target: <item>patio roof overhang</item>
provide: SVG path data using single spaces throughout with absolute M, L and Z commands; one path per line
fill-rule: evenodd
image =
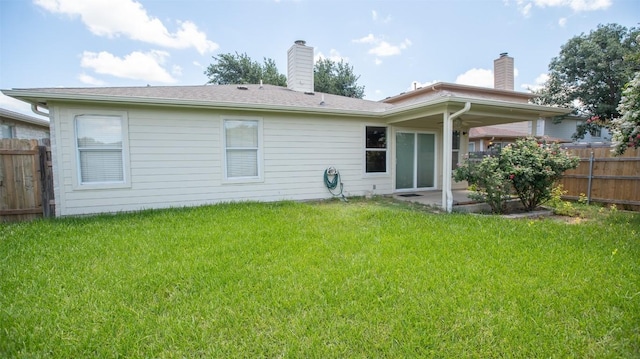
M 455 129 L 468 129 L 472 127 L 477 127 L 527 121 L 535 121 L 541 118 L 548 118 L 568 114 L 570 109 L 544 106 L 526 103 L 452 96 L 448 96 L 424 103 L 417 103 L 391 110 L 385 123 L 399 126 L 417 128 L 434 128 L 441 130 L 443 134 L 450 133 Z M 442 200 L 441 205 L 444 210 L 451 212 L 453 205 L 452 183 L 451 172 L 452 141 L 450 136 L 443 135 L 442 142 L 442 189 Z
M 463 108 L 469 102 L 472 108 L 461 116 L 465 128 L 493 125 L 536 120 L 542 118 L 549 118 L 568 114 L 571 109 L 524 103 L 450 96 L 442 98 L 424 103 L 413 104 L 408 106 L 399 107 L 389 111 L 384 115 L 387 124 L 391 124 L 412 127 L 434 126 L 441 127 L 443 122 L 443 115 L 447 113 L 451 114 Z

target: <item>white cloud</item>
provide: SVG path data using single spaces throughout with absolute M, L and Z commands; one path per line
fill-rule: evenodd
M 112 38 L 122 36 L 132 39 L 170 48 L 182 49 L 193 47 L 201 54 L 215 51 L 219 46 L 215 43 L 207 39 L 206 34 L 198 29 L 194 23 L 189 21 L 177 21 L 178 29 L 172 34 L 159 19 L 148 15 L 142 4 L 133 0 L 34 0 L 36 4 L 53 13 L 65 14 L 73 17 L 78 16 L 94 35 Z
M 368 34 L 368 35 L 359 39 L 356 39 L 352 40 L 352 42 L 357 43 L 366 43 L 370 44 L 375 43 L 378 41 L 373 34 Z
M 464 73 L 460 75 L 456 78 L 455 83 L 460 84 L 493 88 L 494 86 L 494 76 L 492 70 L 482 69 L 473 68 Z
M 398 55 L 404 50 L 411 46 L 412 42 L 408 39 L 403 40 L 402 42 L 396 45 L 391 44 L 385 41 L 380 38 L 376 38 L 373 34 L 368 34 L 368 35 L 359 39 L 355 39 L 351 42 L 358 43 L 362 43 L 374 45 L 373 47 L 369 49 L 368 53 L 381 57 Z
M 151 51 L 146 53 L 138 52 L 133 52 L 127 55 L 123 58 L 117 57 L 110 53 L 104 51 L 99 53 L 85 51 L 82 55 L 81 62 L 81 67 L 93 69 L 97 73 L 111 75 L 116 77 L 156 82 L 171 83 L 176 81 L 162 66 L 169 54 L 163 51 Z
M 346 63 L 350 62 L 348 57 L 344 57 L 335 49 L 330 49 L 328 57 L 321 52 L 318 52 L 314 57 L 314 62 L 316 62 L 321 59 L 328 59 L 334 62 L 339 62 L 343 61 Z
M 529 3 L 522 7 L 521 8 L 521 14 L 522 12 L 523 16 L 528 17 L 530 16 L 530 12 L 533 4 Z
M 441 81 L 435 80 L 434 81 L 430 81 L 422 83 L 423 82 L 416 81 L 412 81 L 411 85 L 410 86 L 407 90 L 408 91 L 413 91 L 413 90 L 428 86 L 439 82 Z
M 374 60 L 375 65 L 381 65 L 383 62 L 381 59 L 377 58 Z
M 536 77 L 535 81 L 534 79 L 534 84 L 523 84 L 521 85 L 522 89 L 534 91 L 536 91 L 542 88 L 548 80 L 549 79 L 549 75 L 547 73 L 543 73 Z
M 601 10 L 609 8 L 612 4 L 612 0 L 533 0 L 536 6 L 544 8 L 545 7 L 568 7 L 577 12 L 584 11 L 590 11 Z
M 563 17 L 564 18 L 560 18 L 558 22 L 558 25 L 562 27 L 565 27 L 567 22 L 567 18 Z
M 97 86 L 101 86 L 105 85 L 105 82 L 101 80 L 95 78 L 89 75 L 83 73 L 78 75 L 78 79 L 83 83 L 90 85 Z
M 388 16 L 384 18 L 380 18 L 378 13 L 376 10 L 372 10 L 371 12 L 372 16 L 372 20 L 375 22 L 381 22 L 385 24 L 391 22 L 392 18 L 390 15 L 386 15 Z
M 174 65 L 173 64 L 171 73 L 176 76 L 181 76 L 182 74 L 182 67 L 178 65 Z

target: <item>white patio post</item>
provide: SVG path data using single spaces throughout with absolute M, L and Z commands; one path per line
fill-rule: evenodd
M 442 190 L 442 208 L 448 212 L 452 212 L 453 202 L 453 196 L 451 188 L 452 178 L 452 168 L 451 164 L 452 160 L 452 144 L 453 124 L 453 120 L 470 110 L 471 106 L 471 102 L 466 102 L 462 109 L 449 116 L 447 109 L 443 115 L 443 152 L 442 159 L 443 157 Z
M 450 117 L 447 109 L 443 114 L 443 126 L 442 165 L 442 209 L 448 212 L 452 211 L 453 198 L 450 198 L 451 192 L 451 170 L 452 142 L 452 134 L 453 122 Z

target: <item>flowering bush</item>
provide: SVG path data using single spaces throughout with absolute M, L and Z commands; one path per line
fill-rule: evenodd
M 628 147 L 635 148 L 640 147 L 640 72 L 637 72 L 633 80 L 626 85 L 622 93 L 622 98 L 618 107 L 618 112 L 622 115 L 618 118 L 614 118 L 611 122 L 610 128 L 613 134 L 612 139 L 614 143 L 613 148 L 613 152 L 617 155 L 623 154 Z
M 485 157 L 479 162 L 467 158 L 454 172 L 454 179 L 458 181 L 465 180 L 476 189 L 475 198 L 486 201 L 491 207 L 494 213 L 502 213 L 506 208 L 506 201 L 510 198 L 509 194 L 513 192 L 518 196 L 525 210 L 530 211 L 551 198 L 553 185 L 560 177 L 563 172 L 569 169 L 576 168 L 579 162 L 578 158 L 570 155 L 557 144 L 538 144 L 534 138 L 519 140 L 514 144 L 506 145 L 497 157 L 493 156 Z
M 533 139 L 526 140 L 519 140 L 515 143 L 505 147 L 501 154 L 504 164 L 504 170 L 512 175 L 511 182 L 517 195 L 526 210 L 530 211 L 550 199 L 554 183 L 558 180 L 564 171 L 577 167 L 580 159 L 570 155 L 556 143 L 548 144 L 544 143 L 539 144 Z
M 473 192 L 468 196 L 472 199 L 484 202 L 490 206 L 493 213 L 503 213 L 506 209 L 506 203 L 511 197 L 511 185 L 507 174 L 503 171 L 499 156 L 489 155 L 481 160 L 477 160 L 466 158 L 454 171 L 454 180 L 459 181 L 467 180 Z

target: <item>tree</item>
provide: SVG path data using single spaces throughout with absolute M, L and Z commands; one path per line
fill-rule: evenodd
M 258 84 L 261 80 L 265 84 L 270 84 L 280 86 L 286 86 L 286 76 L 278 72 L 275 61 L 269 58 L 264 58 L 264 65 L 254 61 L 245 53 L 241 54 L 235 53 L 236 54 L 228 53 L 213 57 L 214 63 L 210 64 L 204 73 L 209 79 L 208 83 L 215 84 Z
M 287 86 L 287 77 L 279 73 L 274 60 L 266 57 L 263 64 L 253 61 L 246 53 L 241 54 L 235 53 L 228 53 L 213 57 L 214 62 L 208 66 L 204 73 L 209 79 L 208 83 L 215 84 L 258 84 L 261 80 L 265 84 L 270 84 L 278 86 Z M 354 75 L 352 67 L 343 61 L 337 62 L 327 59 L 321 59 L 314 65 L 314 91 L 356 98 L 364 98 L 364 86 L 360 86 L 356 83 L 360 76 Z
M 321 92 L 356 98 L 363 98 L 364 94 L 364 86 L 358 86 L 357 81 L 360 76 L 356 76 L 353 72 L 353 68 L 342 60 L 337 62 L 324 58 L 317 61 L 314 67 L 314 91 Z
M 616 155 L 623 154 L 628 147 L 636 148 L 640 148 L 640 71 L 636 73 L 633 80 L 628 83 L 625 87 L 622 94 L 622 98 L 618 107 L 618 112 L 620 113 L 620 117 L 613 119 L 610 127 L 612 131 L 614 146 L 613 150 Z
M 541 104 L 563 106 L 573 108 L 573 114 L 585 116 L 590 120 L 579 127 L 574 135 L 575 139 L 583 138 L 587 132 L 593 133 L 601 127 L 607 127 L 612 119 L 619 117 L 618 107 L 624 85 L 631 80 L 635 71 L 640 70 L 640 62 L 637 56 L 639 49 L 636 37 L 640 32 L 637 28 L 628 29 L 615 23 L 606 25 L 598 25 L 597 29 L 587 35 L 583 34 L 572 38 L 562 47 L 559 56 L 552 59 L 549 66 L 549 79 L 542 90 L 537 93 L 541 96 L 536 101 Z

